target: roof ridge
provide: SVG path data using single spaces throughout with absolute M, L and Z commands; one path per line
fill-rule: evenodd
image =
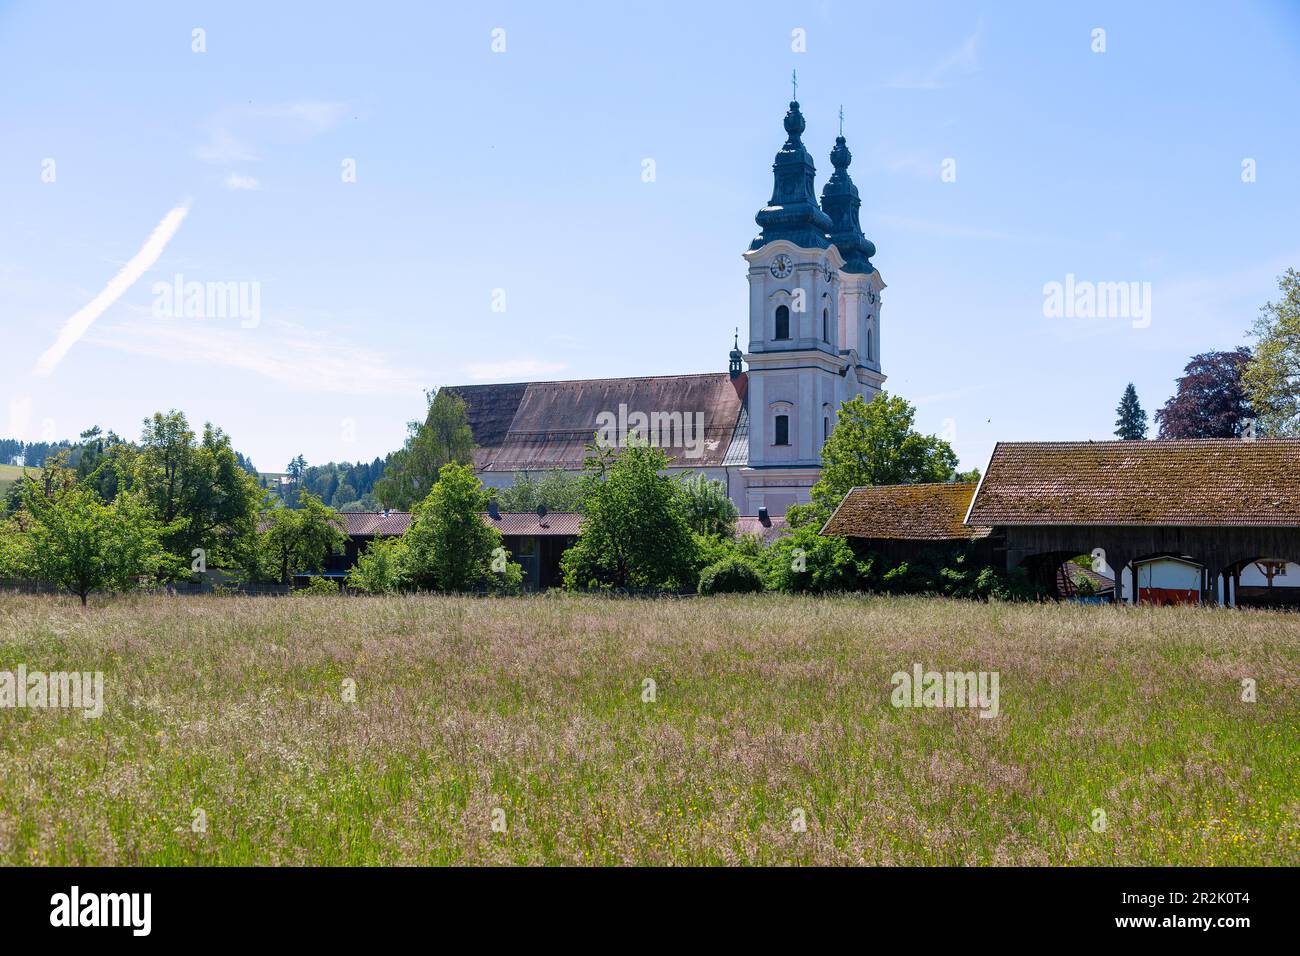
M 718 372 L 709 372 L 651 375 L 641 376 L 616 376 L 599 378 L 546 380 L 515 382 L 487 382 L 470 385 L 461 385 L 445 386 L 455 390 L 465 388 L 479 388 L 563 384 L 584 384 L 600 382 L 641 381 L 668 379 L 716 377 L 726 378 L 730 381 L 729 373 L 725 370 Z

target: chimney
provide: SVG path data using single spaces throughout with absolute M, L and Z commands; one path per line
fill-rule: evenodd
M 497 499 L 494 497 L 489 499 L 488 508 L 488 514 L 492 520 L 500 520 L 500 516 L 499 507 Z
M 545 504 L 539 504 L 537 508 L 537 514 L 540 527 L 546 527 L 545 518 L 548 512 Z

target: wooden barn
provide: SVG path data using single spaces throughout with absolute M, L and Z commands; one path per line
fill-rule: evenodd
M 892 564 L 914 560 L 925 552 L 955 546 L 969 546 L 976 561 L 993 565 L 1002 560 L 1002 541 L 991 526 L 967 524 L 965 518 L 977 486 L 973 483 L 933 483 L 923 484 L 856 487 L 849 492 L 822 528 L 820 534 L 844 536 L 857 553 L 873 553 Z
M 964 520 L 974 530 L 992 528 L 1002 542 L 1007 568 L 1026 566 L 1032 573 L 1054 577 L 1062 562 L 1078 555 L 1098 554 L 1114 576 L 1121 601 L 1222 603 L 1230 606 L 1288 602 L 1292 588 L 1268 587 L 1270 571 L 1274 585 L 1300 562 L 1300 439 L 1227 440 L 998 443 Z

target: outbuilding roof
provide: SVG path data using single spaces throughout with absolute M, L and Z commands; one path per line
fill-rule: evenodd
M 581 514 L 568 512 L 553 512 L 540 519 L 535 512 L 517 513 L 501 512 L 496 519 L 485 513 L 479 514 L 485 523 L 498 529 L 504 536 L 577 536 L 580 532 Z M 411 513 L 403 511 L 384 512 L 338 512 L 344 531 L 348 536 L 395 536 L 403 534 L 411 525 Z
M 964 519 L 977 484 L 955 482 L 856 487 L 849 492 L 822 529 L 823 535 L 837 535 L 880 540 L 960 541 L 988 537 L 992 528 L 964 525 Z
M 1300 526 L 1300 439 L 1205 439 L 1201 440 L 997 443 L 966 520 L 975 525 L 1260 526 Z

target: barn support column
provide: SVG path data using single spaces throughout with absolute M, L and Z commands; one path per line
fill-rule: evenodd
M 1119 605 L 1123 600 L 1124 584 L 1123 580 L 1124 574 L 1124 566 L 1128 559 L 1121 553 L 1107 550 L 1107 562 L 1110 566 L 1114 581 L 1115 589 L 1114 604 Z

